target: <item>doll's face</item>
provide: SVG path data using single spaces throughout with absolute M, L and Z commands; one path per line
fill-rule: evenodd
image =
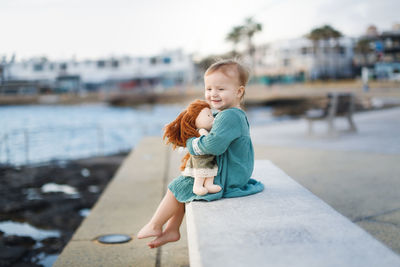
M 214 120 L 213 113 L 212 115 L 211 109 L 208 108 L 204 108 L 199 114 L 195 122 L 197 128 L 199 129 L 203 128 L 209 131 L 212 127 Z

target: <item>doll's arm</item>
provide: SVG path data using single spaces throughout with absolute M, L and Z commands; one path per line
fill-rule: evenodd
M 203 155 L 207 154 L 214 155 L 220 155 L 224 153 L 232 141 L 241 136 L 241 124 L 242 122 L 238 114 L 231 110 L 226 110 L 217 115 L 213 127 L 208 135 L 203 135 L 197 138 L 191 138 L 187 140 L 186 144 L 190 154 L 195 155 Z
M 209 133 L 206 129 L 203 128 L 199 129 L 199 134 L 202 135 L 208 135 L 208 133 Z

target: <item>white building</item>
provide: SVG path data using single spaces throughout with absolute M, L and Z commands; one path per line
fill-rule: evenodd
M 121 85 L 125 90 L 151 86 L 156 87 L 165 88 L 192 83 L 194 76 L 194 66 L 190 55 L 186 55 L 180 50 L 164 52 L 152 57 L 131 57 L 127 56 L 93 60 L 77 61 L 72 59 L 64 61 L 50 61 L 44 58 L 38 58 L 16 62 L 9 64 L 4 68 L 3 79 L 6 81 L 38 81 L 45 84 L 55 85 L 55 87 L 61 87 L 65 90 L 69 91 L 86 89 L 87 90 L 95 89 L 106 84 L 109 88 L 111 84 L 117 88 Z
M 305 38 L 300 38 L 275 42 L 257 47 L 255 54 L 255 62 L 254 66 L 255 76 L 260 77 L 276 77 L 280 76 L 293 77 L 303 77 L 302 79 L 308 80 L 330 78 L 344 78 L 352 76 L 352 67 L 354 39 L 346 37 L 343 37 L 336 40 L 332 39 L 328 40 L 321 40 L 314 43 L 310 40 Z

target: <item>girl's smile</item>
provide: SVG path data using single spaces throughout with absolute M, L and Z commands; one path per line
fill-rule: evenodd
M 234 72 L 230 76 L 220 71 L 216 71 L 209 74 L 204 77 L 205 83 L 205 98 L 208 103 L 215 109 L 219 110 L 223 110 L 229 108 L 236 107 L 240 108 L 240 100 L 243 93 L 243 87 L 239 85 L 239 83 Z

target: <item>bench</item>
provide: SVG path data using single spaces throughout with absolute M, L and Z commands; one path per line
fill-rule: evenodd
M 349 123 L 350 128 L 349 131 L 354 132 L 358 131 L 353 120 L 353 116 L 355 103 L 355 98 L 354 94 L 350 93 L 340 93 L 332 92 L 327 95 L 328 100 L 327 104 L 324 108 L 320 109 L 312 109 L 307 111 L 305 117 L 308 122 L 308 132 L 311 136 L 313 132 L 312 127 L 313 122 L 317 120 L 326 120 L 328 123 L 328 134 L 335 134 L 334 121 L 335 117 L 340 117 L 338 116 L 346 117 Z
M 400 266 L 400 257 L 375 239 L 362 229 L 340 214 L 291 178 L 269 161 L 255 161 L 255 168 L 253 176 L 264 183 L 265 191 L 254 195 L 238 198 L 223 199 L 211 202 L 196 201 L 186 204 L 186 219 L 188 235 L 190 267 L 237 266 L 307 266 Z

